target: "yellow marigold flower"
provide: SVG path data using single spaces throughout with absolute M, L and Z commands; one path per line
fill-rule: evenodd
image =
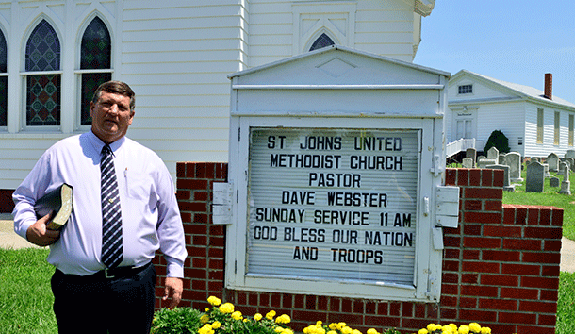
M 461 325 L 458 329 L 458 333 L 461 334 L 468 334 L 469 332 L 469 326 L 465 325 Z
M 234 305 L 230 303 L 226 303 L 222 305 L 221 304 L 220 308 L 219 308 L 222 313 L 233 313 L 234 311 Z
M 221 299 L 215 296 L 211 296 L 206 300 L 213 306 L 220 306 L 221 304 Z
M 216 329 L 221 327 L 221 323 L 219 321 L 216 321 L 210 325 L 213 327 L 211 328 Z
M 249 319 L 248 318 L 244 318 L 243 321 L 245 323 L 249 322 Z
M 284 328 L 280 327 L 282 326 L 278 326 L 277 327 L 276 326 L 274 330 L 276 333 L 280 333 L 283 332 Z
M 202 324 L 206 324 L 209 320 L 209 315 L 205 314 L 201 316 L 200 321 Z
M 353 331 L 352 328 L 346 325 L 347 326 L 342 327 L 341 330 L 342 334 L 352 334 Z
M 336 334 L 338 333 L 334 330 L 331 330 L 326 333 L 328 334 Z
M 353 329 L 352 332 L 352 334 L 362 334 L 359 330 L 355 329 Z
M 475 323 L 470 323 L 469 326 L 470 331 L 474 332 L 475 333 L 480 333 L 481 331 L 481 326 L 479 324 Z
M 275 322 L 278 324 L 286 324 L 290 323 L 290 317 L 286 314 L 284 314 L 276 318 Z
M 211 325 L 207 324 L 206 324 L 198 330 L 198 333 L 201 334 L 214 334 L 214 330 L 213 330 Z
M 292 330 L 288 328 L 284 329 L 281 333 L 282 334 L 294 334 Z
M 428 329 L 424 328 L 423 328 L 419 330 L 418 333 L 419 334 L 427 334 L 429 333 Z
M 241 312 L 239 311 L 234 311 L 231 315 L 232 319 L 237 320 L 241 320 L 243 318 Z
M 490 327 L 482 327 L 481 330 L 481 334 L 491 334 L 491 330 Z
M 341 331 L 342 328 L 346 326 L 346 323 L 342 322 L 341 322 L 336 325 L 336 329 Z
M 379 332 L 373 328 L 369 328 L 371 329 L 368 329 L 367 334 L 379 334 Z
M 270 320 L 271 320 L 275 317 L 276 313 L 274 310 L 269 311 L 266 315 L 266 318 Z
M 263 314 L 257 313 L 254 315 L 254 320 L 259 321 L 261 320 L 263 316 L 261 315 Z
M 328 327 L 330 328 L 328 329 L 336 330 L 337 328 L 337 324 L 335 323 L 331 323 Z

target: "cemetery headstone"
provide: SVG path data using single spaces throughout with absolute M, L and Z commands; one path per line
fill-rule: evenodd
M 510 167 L 506 165 L 496 164 L 494 165 L 487 165 L 486 168 L 491 169 L 499 169 L 504 171 L 503 187 L 503 191 L 507 191 L 512 192 L 516 189 L 515 188 L 510 182 L 510 175 L 509 170 L 510 172 Z
M 462 164 L 463 168 L 474 168 L 473 159 L 471 158 L 463 158 Z
M 490 159 L 495 159 L 495 164 L 498 164 L 499 162 L 499 151 L 496 147 L 492 146 L 487 152 L 487 158 Z
M 513 182 L 522 182 L 523 180 L 521 177 L 521 157 L 519 153 L 515 152 L 511 152 L 505 155 L 505 165 L 508 165 L 510 168 L 509 172 L 510 174 L 510 181 Z
M 550 153 L 546 161 L 546 162 L 549 166 L 549 171 L 551 172 L 555 172 L 555 174 L 558 170 L 559 164 L 558 166 L 559 160 L 558 156 L 554 153 Z
M 560 179 L 557 177 L 554 176 L 550 178 L 550 187 L 552 187 L 556 188 L 560 186 Z
M 526 173 L 526 192 L 543 192 L 544 188 L 545 172 L 545 166 L 538 161 L 534 161 L 527 166 Z

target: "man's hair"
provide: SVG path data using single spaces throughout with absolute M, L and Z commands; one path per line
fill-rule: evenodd
M 130 98 L 130 110 L 135 110 L 135 93 L 126 83 L 119 81 L 112 80 L 104 83 L 99 86 L 94 93 L 91 101 L 95 104 L 97 103 L 103 91 L 110 93 L 115 93 L 120 94 L 126 96 Z

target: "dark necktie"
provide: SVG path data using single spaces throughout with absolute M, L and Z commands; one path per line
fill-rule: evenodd
M 122 220 L 119 193 L 113 159 L 113 154 L 110 147 L 107 143 L 102 149 L 101 168 L 101 186 L 103 229 L 102 252 L 102 260 L 107 268 L 113 268 L 118 266 L 123 260 Z

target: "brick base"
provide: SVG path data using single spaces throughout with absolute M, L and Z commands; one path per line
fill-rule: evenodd
M 182 162 L 177 164 L 177 196 L 182 214 L 188 246 L 189 257 L 185 265 L 185 290 L 181 306 L 202 309 L 209 306 L 207 296 L 214 295 L 234 304 L 242 313 L 252 315 L 257 312 L 264 314 L 273 308 L 279 314 L 288 314 L 292 320 L 291 327 L 298 330 L 317 321 L 326 323 L 343 322 L 364 332 L 371 327 L 381 331 L 392 326 L 409 333 L 432 323 L 461 325 L 475 322 L 492 328 L 493 333 L 554 333 L 555 329 L 559 279 L 563 208 L 502 205 L 503 171 L 486 169 L 447 169 L 446 174 L 446 185 L 460 186 L 460 223 L 458 228 L 444 228 L 444 254 L 441 298 L 439 303 L 433 304 L 336 297 L 318 295 L 236 291 L 224 289 L 225 227 L 211 224 L 212 182 L 226 182 L 227 163 Z M 163 284 L 165 273 L 165 262 L 160 256 L 155 260 L 158 265 L 159 296 L 163 295 Z M 158 297 L 157 308 L 164 307 Z

